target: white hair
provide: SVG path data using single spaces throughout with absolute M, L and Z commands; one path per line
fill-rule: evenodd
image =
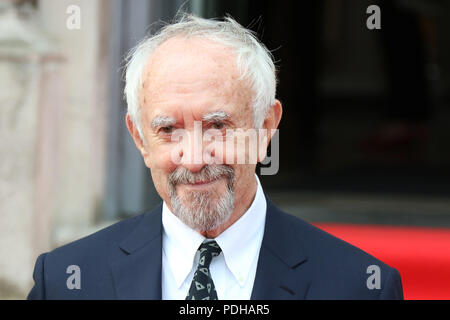
M 243 27 L 231 17 L 226 17 L 224 21 L 200 18 L 186 13 L 182 13 L 176 17 L 174 22 L 163 27 L 157 33 L 146 38 L 128 53 L 126 58 L 125 85 L 124 92 L 128 107 L 128 113 L 131 119 L 136 126 L 141 138 L 143 138 L 140 115 L 139 102 L 139 93 L 142 86 L 142 75 L 150 57 L 161 44 L 174 37 L 200 37 L 211 40 L 230 48 L 236 53 L 238 70 L 241 74 L 241 78 L 248 81 L 253 94 L 253 110 L 254 124 L 255 128 L 261 128 L 269 108 L 275 104 L 276 86 L 276 70 L 271 52 L 257 39 L 253 32 Z

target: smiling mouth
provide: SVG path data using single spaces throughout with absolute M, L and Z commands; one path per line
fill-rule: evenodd
M 213 181 L 202 181 L 191 184 L 189 185 L 199 185 L 208 184 L 215 181 L 216 180 L 211 180 Z
M 183 184 L 186 186 L 195 188 L 198 187 L 207 187 L 212 185 L 216 182 L 220 180 L 221 180 L 222 177 L 219 178 L 214 180 L 204 181 L 198 181 L 193 183 L 189 183 Z

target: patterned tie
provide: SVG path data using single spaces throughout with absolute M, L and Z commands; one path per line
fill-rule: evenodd
M 214 241 L 210 241 L 208 242 L 203 242 L 199 248 L 200 257 L 198 266 L 193 278 L 186 300 L 218 300 L 217 293 L 212 279 L 210 273 L 209 267 L 213 257 L 219 256 L 221 249 L 218 244 Z

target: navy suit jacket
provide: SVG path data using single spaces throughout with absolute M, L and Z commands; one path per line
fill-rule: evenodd
M 403 299 L 401 279 L 398 271 L 359 249 L 321 230 L 302 220 L 281 211 L 267 198 L 266 224 L 251 298 L 260 300 L 285 299 Z M 91 235 L 41 255 L 37 258 L 33 276 L 35 283 L 27 299 L 161 299 L 162 233 L 162 206 L 160 205 L 153 211 L 122 221 Z M 70 265 L 78 265 L 80 272 L 80 289 L 68 289 L 67 280 L 72 274 L 66 272 Z M 369 289 L 367 282 L 371 274 L 367 270 L 372 265 L 379 266 L 380 287 Z

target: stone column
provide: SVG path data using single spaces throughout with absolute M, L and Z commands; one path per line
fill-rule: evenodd
M 32 266 L 38 253 L 49 250 L 51 215 L 57 181 L 58 159 L 56 144 L 60 131 L 58 125 L 59 113 L 62 102 L 61 95 L 62 91 L 59 72 L 63 60 L 52 48 L 51 43 L 33 19 L 33 9 L 29 7 L 19 9 L 5 1 L 0 7 L 0 186 L 0 298 L 23 298 L 31 282 Z

